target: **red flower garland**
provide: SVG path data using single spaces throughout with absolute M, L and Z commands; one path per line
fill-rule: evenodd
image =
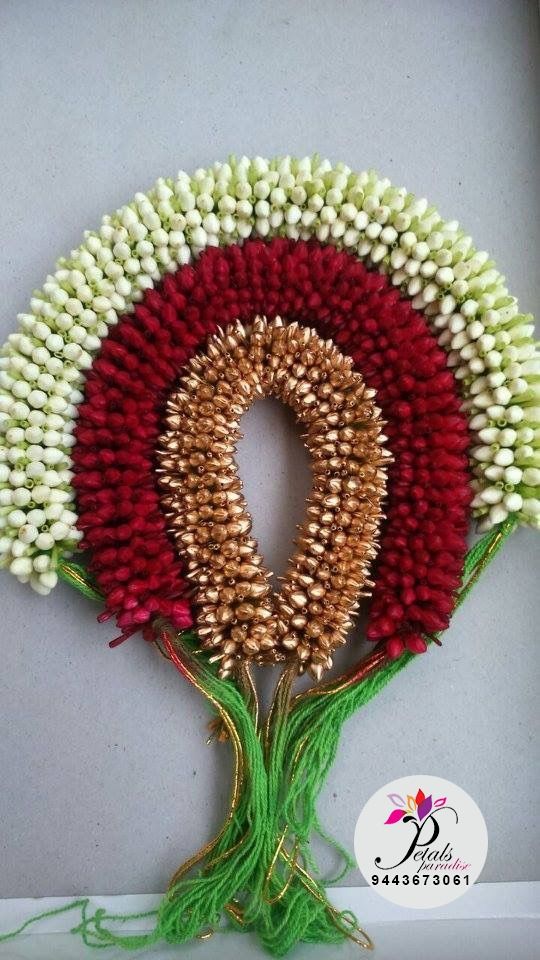
M 351 355 L 368 384 L 377 390 L 395 463 L 390 470 L 389 496 L 367 632 L 370 640 L 385 639 L 389 656 L 397 656 L 406 648 L 417 653 L 427 648 L 422 635 L 446 628 L 464 560 L 471 493 L 467 469 L 468 422 L 462 413 L 455 380 L 446 367 L 446 358 L 422 315 L 403 300 L 384 275 L 369 271 L 357 259 L 330 246 L 276 239 L 271 242 L 249 241 L 243 246 L 209 249 L 197 262 L 170 275 L 109 333 L 87 377 L 85 401 L 80 405 L 73 459 L 83 545 L 92 551 L 91 567 L 107 602 L 106 617 L 116 613 L 123 639 L 158 615 L 166 616 L 180 629 L 192 622 L 180 562 L 167 535 L 156 487 L 154 454 L 164 402 L 182 368 L 212 331 L 239 318 L 248 322 L 255 314 L 276 315 L 314 327 Z

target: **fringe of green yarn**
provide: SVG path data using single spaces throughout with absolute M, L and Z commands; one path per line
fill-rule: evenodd
M 300 700 L 291 713 L 288 723 L 287 756 L 292 757 L 297 750 L 296 768 L 285 802 L 285 817 L 292 831 L 306 843 L 314 832 L 320 831 L 316 811 L 316 802 L 335 758 L 343 725 L 349 717 L 376 695 L 415 658 L 416 654 L 404 653 L 401 657 L 388 663 L 364 680 L 334 694 L 318 693 L 316 688 L 312 696 Z M 461 586 L 456 597 L 456 609 L 464 600 L 480 575 L 501 548 L 517 524 L 516 517 L 511 517 L 482 537 L 469 551 L 465 559 Z M 305 748 L 299 747 L 304 742 Z
M 328 900 L 309 847 L 313 836 L 318 833 L 327 839 L 317 819 L 316 802 L 334 761 L 343 724 L 410 663 L 414 655 L 406 654 L 356 683 L 335 691 L 322 689 L 289 703 L 286 674 L 265 734 L 259 730 L 247 699 L 234 681 L 220 679 L 208 661 L 194 654 L 195 636 L 184 634 L 175 641 L 189 664 L 197 685 L 221 720 L 225 719 L 238 736 L 242 757 L 242 777 L 238 803 L 219 838 L 197 866 L 171 887 L 156 910 L 137 914 L 113 915 L 100 908 L 92 913 L 86 898 L 32 918 L 17 930 L 0 937 L 0 942 L 24 933 L 33 922 L 73 909 L 80 909 L 81 921 L 71 932 L 79 934 L 87 945 L 98 948 L 115 947 L 133 951 L 163 941 L 177 945 L 219 931 L 234 929 L 254 932 L 271 955 L 282 957 L 300 942 L 337 944 L 352 936 L 363 938 L 355 918 L 348 912 L 337 912 Z M 465 561 L 462 585 L 455 602 L 458 606 L 516 525 L 511 519 L 485 536 L 471 549 Z M 122 933 L 122 926 L 137 920 L 154 918 L 156 926 L 147 933 Z M 346 867 L 352 863 L 347 853 L 340 848 Z
M 285 778 L 288 720 L 286 710 L 278 710 L 270 727 L 266 745 L 241 692 L 233 681 L 219 679 L 207 662 L 192 654 L 185 636 L 179 640 L 190 659 L 199 687 L 227 716 L 237 733 L 241 744 L 243 760 L 243 787 L 237 809 L 220 839 L 194 874 L 181 879 L 166 894 L 157 910 L 143 913 L 117 915 L 100 908 L 91 913 L 89 901 L 84 899 L 36 917 L 0 940 L 6 940 L 26 931 L 31 923 L 70 909 L 81 909 L 81 922 L 71 931 L 80 935 L 86 945 L 97 948 L 114 947 L 132 951 L 163 941 L 180 944 L 219 930 L 234 929 L 256 932 L 269 952 L 281 957 L 297 942 L 337 943 L 345 939 L 348 915 L 334 922 L 330 919 L 324 890 L 313 881 L 315 896 L 296 878 L 289 883 L 283 896 L 279 897 L 291 868 L 285 863 L 285 874 L 279 863 L 269 876 L 269 870 L 283 826 L 283 803 L 288 789 Z M 155 917 L 155 929 L 144 933 L 121 932 L 124 924 Z
M 215 699 L 230 717 L 239 735 L 243 757 L 243 787 L 235 815 L 198 873 L 191 878 L 181 879 L 168 893 L 160 906 L 156 931 L 158 938 L 175 944 L 214 930 L 234 929 L 256 933 L 264 947 L 275 956 L 283 956 L 300 941 L 335 944 L 345 940 L 349 917 L 332 911 L 322 887 L 313 880 L 309 890 L 282 857 L 276 855 L 279 839 L 285 830 L 284 805 L 289 788 L 287 755 L 289 718 L 288 699 L 290 676 L 284 674 L 266 732 L 258 730 L 255 719 L 241 693 L 231 681 L 220 680 L 206 662 L 197 660 L 198 680 L 206 693 Z
M 267 820 L 266 776 L 262 748 L 252 716 L 240 691 L 233 682 L 219 679 L 206 661 L 190 655 L 190 661 L 201 690 L 218 705 L 227 716 L 237 733 L 242 746 L 245 781 L 238 808 L 218 843 L 207 857 L 214 864 L 208 869 L 200 868 L 195 875 L 183 878 L 167 892 L 155 914 L 156 924 L 154 930 L 146 934 L 122 934 L 115 931 L 114 926 L 137 918 L 132 915 L 119 917 L 97 912 L 76 929 L 91 946 L 114 946 L 132 950 L 163 940 L 180 944 L 205 934 L 222 925 L 225 907 L 249 881 L 261 855 L 263 839 L 263 826 Z M 184 650 L 189 655 L 189 644 L 183 639 Z

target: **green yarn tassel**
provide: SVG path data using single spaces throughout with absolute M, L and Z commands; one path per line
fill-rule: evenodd
M 111 915 L 101 908 L 91 913 L 89 900 L 81 899 L 27 921 L 17 930 L 0 937 L 0 942 L 24 933 L 32 922 L 73 909 L 81 910 L 81 922 L 73 929 L 87 945 L 100 948 L 115 947 L 133 951 L 163 941 L 176 945 L 231 929 L 254 932 L 271 955 L 282 957 L 300 942 L 336 944 L 351 939 L 368 949 L 373 945 L 350 912 L 338 912 L 328 900 L 310 850 L 311 839 L 316 833 L 329 840 L 319 823 L 315 806 L 336 755 L 342 728 L 348 718 L 368 702 L 416 657 L 409 653 L 384 664 L 361 680 L 317 688 L 291 700 L 291 688 L 296 674 L 287 667 L 278 683 L 272 709 L 264 730 L 260 730 L 252 700 L 241 677 L 234 681 L 219 679 L 213 666 L 196 651 L 197 636 L 188 633 L 172 638 L 164 627 L 161 636 L 165 652 L 183 675 L 201 691 L 231 741 L 237 759 L 231 811 L 219 836 L 179 871 L 157 910 L 137 914 Z M 514 528 L 516 520 L 512 518 L 482 538 L 468 553 L 456 605 L 461 603 Z M 61 575 L 92 599 L 100 597 L 81 566 L 63 562 Z M 156 926 L 147 933 L 121 933 L 122 925 L 141 918 L 153 918 Z M 339 847 L 346 869 L 352 862 L 348 854 Z

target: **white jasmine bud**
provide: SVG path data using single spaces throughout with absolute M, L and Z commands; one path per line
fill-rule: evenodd
M 479 497 L 482 502 L 492 505 L 496 504 L 502 501 L 504 495 L 503 490 L 493 486 L 492 487 L 488 487 L 480 492 Z
M 506 508 L 500 504 L 498 504 L 491 507 L 489 513 L 489 517 L 493 525 L 497 525 L 507 519 L 508 515 L 508 512 Z
M 489 464 L 485 469 L 485 476 L 490 480 L 494 482 L 498 482 L 503 479 L 504 475 L 504 468 L 495 464 Z
M 513 446 L 517 439 L 517 434 L 515 430 L 509 428 L 505 428 L 500 431 L 498 438 L 498 442 L 501 447 L 509 447 Z
M 527 486 L 540 486 L 540 469 L 532 467 L 526 467 L 523 472 L 523 483 Z
M 8 524 L 14 528 L 18 528 L 22 526 L 26 521 L 26 515 L 23 510 L 18 509 L 11 511 L 8 515 Z
M 54 545 L 55 541 L 53 537 L 50 532 L 40 532 L 36 538 L 35 545 L 38 549 L 43 550 L 50 550 Z
M 28 557 L 23 556 L 17 558 L 12 561 L 9 568 L 11 573 L 12 573 L 17 577 L 25 577 L 30 576 L 32 569 L 32 560 Z
M 31 499 L 30 490 L 25 487 L 19 487 L 12 491 L 12 502 L 18 507 L 24 507 L 28 505 Z
M 63 510 L 63 505 L 60 503 L 51 503 L 46 506 L 44 511 L 47 521 L 55 520 L 59 520 L 62 514 Z
M 478 446 L 471 449 L 473 450 L 471 452 L 475 459 L 481 462 L 490 462 L 493 458 L 493 452 L 490 446 Z
M 37 527 L 32 524 L 26 523 L 19 528 L 18 536 L 21 541 L 25 544 L 30 544 L 34 542 L 37 537 L 39 532 Z
M 512 492 L 506 494 L 503 501 L 503 504 L 506 510 L 510 513 L 518 512 L 522 509 L 523 503 L 523 499 L 520 494 L 516 492 Z
M 39 574 L 39 581 L 42 586 L 46 588 L 47 592 L 48 592 L 55 587 L 58 581 L 58 577 L 57 573 L 53 570 L 47 570 Z
M 514 459 L 514 454 L 511 449 L 506 448 L 502 448 L 496 452 L 493 458 L 494 463 L 500 466 L 507 467 L 513 463 Z
M 484 444 L 490 444 L 496 441 L 499 435 L 499 431 L 497 427 L 487 427 L 482 429 L 479 433 L 479 437 Z
M 512 424 L 516 424 L 523 420 L 524 416 L 524 409 L 517 405 L 512 405 L 507 409 L 505 414 L 507 422 Z
M 42 526 L 46 519 L 46 516 L 44 510 L 38 508 L 34 508 L 28 512 L 26 519 L 28 523 L 32 524 L 38 527 Z

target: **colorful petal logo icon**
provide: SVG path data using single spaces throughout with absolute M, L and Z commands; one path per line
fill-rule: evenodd
M 415 819 L 418 823 L 422 823 L 434 808 L 440 809 L 445 805 L 447 797 L 439 797 L 434 802 L 431 794 L 426 796 L 420 787 L 414 797 L 412 794 L 408 794 L 405 801 L 401 795 L 394 793 L 387 795 L 393 804 L 395 809 L 391 811 L 388 817 L 384 822 L 386 824 L 393 824 L 399 822 L 406 816 Z

